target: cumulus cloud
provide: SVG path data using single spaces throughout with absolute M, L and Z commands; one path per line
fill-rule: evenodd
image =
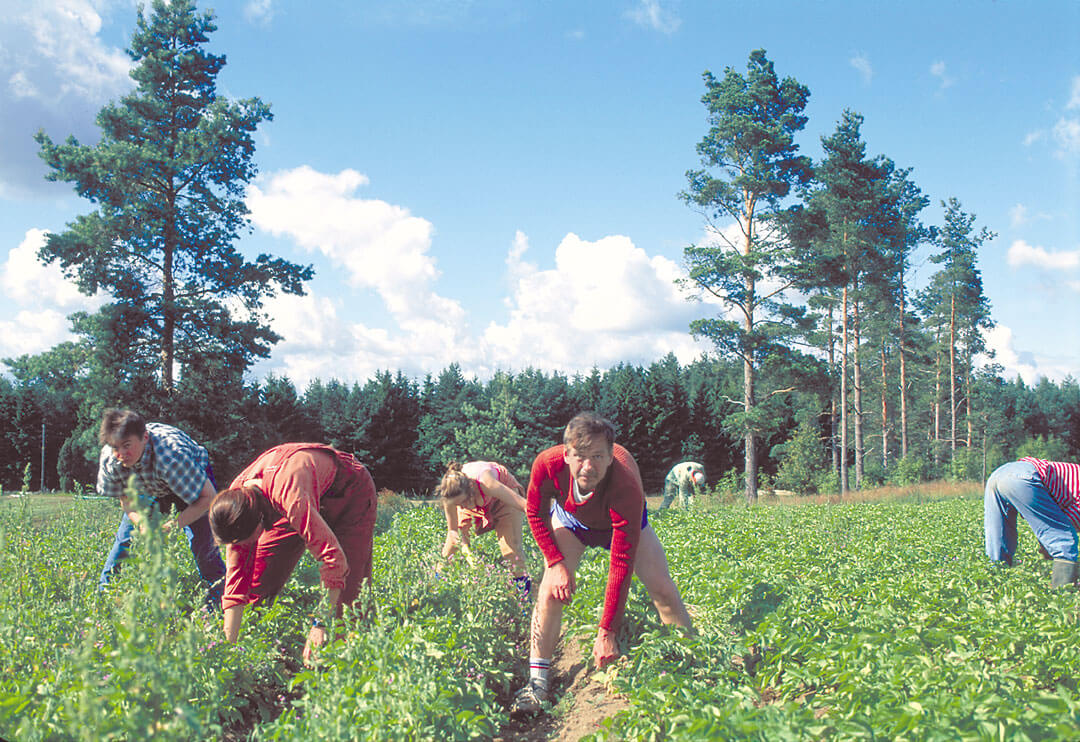
M 638 0 L 637 4 L 627 12 L 627 17 L 640 26 L 666 34 L 671 34 L 678 30 L 681 24 L 681 19 L 671 10 L 664 7 L 660 0 Z
M 104 15 L 114 7 L 130 12 L 131 3 L 119 0 L 8 0 L 0 17 L 0 109 L 5 113 L 0 119 L 0 139 L 6 143 L 0 150 L 0 196 L 25 195 L 48 187 L 44 177 L 47 169 L 37 156 L 38 146 L 31 137 L 42 128 L 56 141 L 73 134 L 82 141 L 95 141 L 97 133 L 93 118 L 104 103 L 125 93 L 133 85 L 128 75 L 132 63 L 123 50 L 107 45 L 100 37 Z
M 869 84 L 872 80 L 874 72 L 869 59 L 865 54 L 858 54 L 849 60 L 851 66 L 858 71 L 865 83 Z
M 938 78 L 939 84 L 939 89 L 943 90 L 952 86 L 955 81 L 952 77 L 948 75 L 946 68 L 946 63 L 943 61 L 936 61 L 930 65 L 930 72 L 934 77 Z
M 688 323 L 703 312 L 700 304 L 690 304 L 673 281 L 682 274 L 678 265 L 664 257 L 651 257 L 625 236 L 609 236 L 590 242 L 570 232 L 555 249 L 555 267 L 544 271 L 524 263 L 519 241 L 511 251 L 512 273 L 519 276 L 510 298 L 511 314 L 506 323 L 491 322 L 483 333 L 484 343 L 496 365 L 519 367 L 525 363 L 570 373 L 587 371 L 594 366 L 607 368 L 621 361 L 647 363 L 672 351 L 685 363 L 711 348 L 710 344 L 694 340 L 687 332 Z
M 93 311 L 101 305 L 102 299 L 81 294 L 72 282 L 65 279 L 58 265 L 44 265 L 37 258 L 37 251 L 44 243 L 46 231 L 31 228 L 17 247 L 10 250 L 5 261 L 0 266 L 0 287 L 5 297 L 16 309 L 13 318 L 0 320 L 0 357 L 9 357 L 42 352 L 63 341 L 72 339 L 67 316 L 77 310 Z
M 1007 262 L 1010 267 L 1019 267 L 1027 265 L 1048 270 L 1071 270 L 1080 265 L 1080 251 L 1049 251 L 1040 246 L 1033 246 L 1022 240 L 1016 240 L 1010 246 L 1007 253 Z
M 0 267 L 0 286 L 8 299 L 23 307 L 48 308 L 62 310 L 68 313 L 81 309 L 93 310 L 101 305 L 101 299 L 80 293 L 74 283 L 65 278 L 58 264 L 45 265 L 37 258 L 37 252 L 45 243 L 46 231 L 37 229 L 27 231 L 19 245 L 9 251 L 6 261 Z
M 1069 100 L 1066 105 L 1066 110 L 1080 109 L 1080 75 L 1076 75 L 1071 82 L 1071 91 Z
M 1028 219 L 1028 208 L 1022 204 L 1017 203 L 1009 210 L 1010 222 L 1012 227 L 1017 227 L 1026 223 Z
M 0 358 L 16 358 L 23 355 L 40 353 L 60 343 L 73 338 L 69 330 L 70 325 L 65 313 L 52 309 L 18 311 L 12 319 L 0 319 Z
M 457 357 L 469 331 L 461 303 L 439 295 L 434 288 L 440 273 L 430 250 L 434 229 L 430 222 L 384 200 L 358 197 L 357 190 L 369 184 L 367 176 L 350 169 L 329 175 L 305 166 L 265 176 L 249 189 L 247 200 L 254 226 L 273 235 L 290 239 L 304 249 L 324 255 L 352 288 L 378 296 L 395 325 L 390 329 L 351 325 L 347 333 L 333 329 L 343 321 L 340 303 L 317 297 L 282 297 L 267 305 L 274 329 L 286 339 L 275 350 L 275 358 L 286 358 L 291 373 L 301 374 L 301 364 L 311 372 L 314 356 L 325 356 L 324 366 L 337 365 L 335 377 L 365 372 L 370 368 L 400 368 L 408 372 L 442 368 Z
M 369 326 L 350 317 L 341 297 L 332 298 L 310 294 L 301 297 L 284 295 L 268 300 L 265 306 L 273 328 L 284 338 L 274 348 L 271 358 L 256 364 L 252 372 L 259 376 L 271 371 L 287 377 L 301 390 L 315 379 L 364 380 L 381 370 L 401 371 L 410 377 L 440 370 L 455 360 L 468 368 L 474 359 L 471 348 L 465 346 L 453 355 L 443 343 L 425 344 L 399 327 L 389 328 Z
M 360 195 L 370 181 L 355 169 L 325 174 L 306 166 L 265 176 L 249 190 L 247 201 L 256 227 L 326 257 L 336 275 L 355 289 L 381 301 L 387 312 L 385 321 L 356 320 L 353 301 L 319 295 L 276 297 L 265 305 L 273 327 L 284 339 L 254 372 L 280 371 L 302 388 L 314 378 L 361 379 L 381 369 L 399 369 L 412 377 L 441 370 L 454 361 L 483 378 L 499 369 L 517 370 L 528 366 L 571 373 L 627 362 L 647 364 L 671 351 L 684 363 L 711 349 L 711 343 L 692 339 L 687 328 L 692 319 L 720 311 L 716 302 L 690 303 L 674 281 L 683 274 L 679 265 L 663 256 L 650 256 L 625 236 L 613 235 L 590 242 L 570 232 L 554 249 L 554 268 L 549 253 L 537 257 L 526 233 L 517 231 L 507 245 L 504 276 L 490 285 L 507 287 L 503 303 L 508 318 L 491 320 L 479 335 L 472 332 L 463 305 L 438 293 L 440 272 L 432 251 L 434 225 L 403 207 Z
M 268 24 L 273 17 L 274 13 L 273 0 L 248 0 L 243 7 L 244 18 L 253 23 Z
M 974 358 L 976 365 L 983 366 L 994 362 L 1003 368 L 1003 378 L 1014 378 L 1018 375 L 1026 384 L 1035 385 L 1043 378 L 1059 382 L 1072 375 L 1075 379 L 1076 359 L 1061 357 L 1041 357 L 1031 352 L 1017 349 L 1012 328 L 1000 324 L 982 332 L 988 349 L 994 353 L 993 358 L 981 355 Z
M 358 197 L 355 192 L 368 184 L 367 176 L 349 168 L 336 174 L 325 174 L 303 166 L 263 178 L 249 189 L 247 200 L 253 223 L 258 227 L 276 236 L 287 236 L 305 249 L 319 252 L 344 269 L 352 286 L 377 291 L 391 313 L 401 322 L 425 319 L 451 324 L 464 319 L 460 305 L 434 294 L 431 289 L 439 274 L 435 260 L 430 254 L 433 225 L 425 219 L 412 215 L 408 209 L 379 200 Z
M 1080 156 L 1080 119 L 1073 119 L 1061 117 L 1053 128 L 1052 133 L 1054 141 L 1058 147 L 1058 155 L 1063 157 Z

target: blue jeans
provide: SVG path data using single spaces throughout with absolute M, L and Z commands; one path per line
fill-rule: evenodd
M 213 610 L 220 609 L 224 586 L 225 566 L 210 527 L 207 515 L 204 515 L 183 529 L 201 577 L 207 585 L 206 606 Z M 122 517 L 106 562 L 99 578 L 99 590 L 103 590 L 120 569 L 120 562 L 129 555 L 134 525 L 125 512 Z M 178 498 L 158 498 L 155 504 L 163 514 L 175 506 L 181 512 L 188 506 Z M 214 483 L 212 472 L 208 468 L 208 478 Z
M 993 560 L 1012 564 L 1017 545 L 1017 514 L 1021 515 L 1031 527 L 1036 537 L 1052 558 L 1076 561 L 1078 554 L 1078 538 L 1076 530 L 1064 512 L 1053 499 L 1041 479 L 1035 466 L 1029 462 L 1017 461 L 1003 465 L 994 471 L 987 481 L 984 500 L 984 518 L 986 553 Z

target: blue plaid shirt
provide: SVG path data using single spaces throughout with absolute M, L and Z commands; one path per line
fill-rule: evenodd
M 134 475 L 134 488 L 140 497 L 158 498 L 173 494 L 188 504 L 194 503 L 199 497 L 208 478 L 209 459 L 207 450 L 177 428 L 159 423 L 146 423 L 149 438 L 141 458 L 132 469 L 126 469 L 114 455 L 112 446 L 103 446 L 100 457 L 96 491 L 99 495 L 118 497 L 123 495 L 129 479 Z

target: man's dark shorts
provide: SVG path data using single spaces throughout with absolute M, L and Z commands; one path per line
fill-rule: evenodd
M 550 513 L 553 527 L 562 527 L 567 529 L 580 541 L 586 546 L 601 547 L 610 550 L 612 529 L 598 529 L 587 527 L 553 500 Z M 647 508 L 643 506 L 641 529 L 643 530 L 648 525 Z

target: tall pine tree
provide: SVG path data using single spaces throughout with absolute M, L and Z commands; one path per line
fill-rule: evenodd
M 62 233 L 50 234 L 38 256 L 47 263 L 58 262 L 88 295 L 103 289 L 113 300 L 101 310 L 95 343 L 116 343 L 118 352 L 141 371 L 154 370 L 161 388 L 170 393 L 174 390 L 174 372 L 198 357 L 213 355 L 222 359 L 222 370 L 239 375 L 256 357 L 266 357 L 278 336 L 269 329 L 262 307 L 263 300 L 278 290 L 299 295 L 312 270 L 265 254 L 249 262 L 233 245 L 249 223 L 242 193 L 255 174 L 253 134 L 260 123 L 271 119 L 270 107 L 256 97 L 232 102 L 218 95 L 215 83 L 226 57 L 207 52 L 208 35 L 216 29 L 210 13 L 198 13 L 193 0 L 154 0 L 149 16 L 141 8 L 128 53 L 135 63 L 133 92 L 102 109 L 96 119 L 102 135 L 98 145 L 83 145 L 72 137 L 57 145 L 43 131 L 37 134 L 42 156 L 51 169 L 48 179 L 73 183 L 77 193 L 95 205 L 95 211 L 79 217 Z
M 742 408 L 736 421 L 744 439 L 745 495 L 749 503 L 757 498 L 758 443 L 771 424 L 761 405 L 757 385 L 759 364 L 774 346 L 784 344 L 800 324 L 801 312 L 785 300 L 785 290 L 792 285 L 791 250 L 774 220 L 792 187 L 810 178 L 810 159 L 799 155 L 793 136 L 805 126 L 807 118 L 802 115 L 810 91 L 792 78 L 779 79 L 763 49 L 751 52 L 745 76 L 729 67 L 721 80 L 705 72 L 706 93 L 702 99 L 708 111 L 709 130 L 697 147 L 704 168 L 687 172 L 688 186 L 680 197 L 705 215 L 718 238 L 718 244 L 692 245 L 684 249 L 690 286 L 718 297 L 736 318 L 714 317 L 692 321 L 690 330 L 711 340 L 723 354 L 739 359 L 743 368 Z M 736 222 L 737 236 L 727 238 L 720 220 Z

